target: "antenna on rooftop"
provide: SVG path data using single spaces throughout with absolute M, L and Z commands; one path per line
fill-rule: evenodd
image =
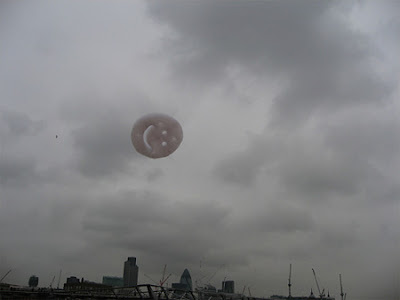
M 291 263 L 290 265 L 290 269 L 289 273 L 288 286 L 289 293 L 288 298 L 289 298 L 293 297 L 291 295 L 291 284 L 292 286 L 291 281 L 292 265 Z
M 341 274 L 339 274 L 340 286 L 341 294 L 340 292 L 341 300 L 344 300 L 345 298 L 344 296 L 346 295 L 343 293 L 343 289 L 342 282 Z

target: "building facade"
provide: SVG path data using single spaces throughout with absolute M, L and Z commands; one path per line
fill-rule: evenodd
M 192 290 L 192 281 L 191 276 L 188 270 L 189 269 L 185 269 L 181 276 L 180 281 L 181 284 L 185 284 L 187 286 L 187 290 Z
M 138 272 L 139 268 L 136 264 L 136 257 L 128 257 L 127 261 L 125 261 L 124 265 L 123 284 L 125 287 L 132 286 L 136 286 L 138 282 Z
M 122 277 L 107 276 L 103 276 L 102 283 L 102 284 L 107 285 L 114 287 L 120 287 L 124 286 L 124 281 Z
M 234 281 L 223 281 L 222 284 L 222 292 L 227 293 L 234 293 Z
M 39 282 L 39 278 L 37 276 L 33 275 L 29 278 L 29 283 L 28 281 L 29 287 L 37 287 Z
M 66 281 L 67 284 L 75 283 L 79 283 L 80 281 L 80 279 L 75 276 L 70 276 L 72 277 L 68 277 Z
M 182 290 L 186 290 L 191 291 L 192 289 L 192 282 L 190 274 L 188 270 L 189 269 L 185 269 L 181 276 L 180 281 L 179 283 L 172 283 L 172 288 Z

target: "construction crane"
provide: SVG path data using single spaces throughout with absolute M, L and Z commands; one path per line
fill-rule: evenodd
M 0 280 L 0 284 L 3 280 L 3 278 L 4 280 L 11 271 L 11 268 Z
M 241 295 L 242 294 L 243 296 L 246 288 L 246 285 L 244 285 Z
M 248 287 L 249 298 L 250 297 L 252 297 L 250 289 L 250 287 Z
M 195 283 L 196 287 L 198 287 L 202 285 L 203 285 L 203 279 L 207 277 L 208 275 L 203 273 L 202 271 L 202 267 L 204 263 L 202 259 L 200 259 L 199 268 L 199 278 L 197 278 L 195 279 Z
M 345 300 L 347 295 L 346 292 L 344 295 L 343 290 L 342 281 L 341 274 L 339 274 L 340 286 L 341 294 L 340 292 L 341 300 Z
M 201 278 L 195 280 L 196 286 L 200 286 L 199 285 L 198 283 L 203 284 L 203 279 L 207 277 L 209 275 L 205 274 L 207 275 L 200 274 L 201 276 Z
M 164 267 L 162 277 L 160 281 L 160 286 L 164 286 L 163 285 L 168 279 L 172 274 L 170 274 L 166 277 L 165 278 L 166 269 L 167 265 L 165 263 Z
M 315 271 L 312 267 L 312 269 L 314 276 L 317 287 L 319 294 L 320 298 L 324 297 L 323 296 L 323 293 L 321 293 L 321 290 L 320 290 L 316 275 Z
M 288 298 L 289 298 L 293 297 L 291 295 L 291 279 L 292 265 L 290 264 L 289 278 L 288 281 L 288 289 L 289 293 Z
M 211 280 L 216 274 L 217 272 L 225 266 L 225 264 L 224 264 L 220 266 L 210 277 L 207 283 L 209 284 Z
M 146 274 L 143 275 L 148 278 L 156 285 L 158 285 L 158 283 L 149 276 Z
M 160 281 L 160 286 L 162 287 L 164 284 L 169 278 L 172 274 L 169 274 L 167 277 Z
M 160 285 L 162 281 L 164 281 L 166 269 L 167 265 L 165 263 L 164 267 L 161 280 L 160 281 Z
M 52 286 L 54 282 L 56 276 L 54 275 L 50 284 L 49 288 L 52 289 Z
M 60 282 L 62 270 L 60 270 L 57 284 L 57 289 L 59 289 Z
M 155 285 L 163 286 L 164 284 L 169 278 L 172 274 L 169 274 L 166 278 L 162 278 L 159 282 L 157 282 L 152 278 L 146 274 L 144 274 L 144 276 L 151 280 Z

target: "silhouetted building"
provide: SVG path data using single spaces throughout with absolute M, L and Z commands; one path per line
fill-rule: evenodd
M 227 293 L 234 293 L 234 281 L 223 281 L 222 284 L 222 292 Z
M 136 264 L 136 257 L 128 257 L 128 259 L 124 264 L 123 284 L 125 286 L 136 286 L 138 281 L 138 267 Z
M 29 283 L 28 281 L 29 287 L 37 287 L 39 282 L 39 278 L 37 276 L 33 275 L 29 278 Z
M 183 284 L 187 285 L 187 289 L 190 290 L 192 290 L 192 282 L 190 274 L 188 270 L 189 269 L 185 269 L 181 276 L 180 281 L 181 284 Z
M 74 283 L 78 283 L 80 282 L 79 278 L 78 278 L 74 276 L 70 276 L 72 277 L 68 277 L 66 282 L 67 284 Z
M 188 290 L 187 287 L 187 285 L 186 284 L 176 283 L 172 283 L 171 286 L 172 289 L 183 290 Z
M 215 287 L 210 284 L 206 284 L 202 287 L 198 288 L 198 290 L 206 293 L 216 293 L 217 291 L 216 287 Z
M 121 277 L 103 276 L 102 283 L 102 284 L 107 285 L 114 287 L 120 287 L 124 286 L 124 281 L 122 277 Z
M 77 281 L 79 282 L 68 283 L 64 284 L 64 290 L 69 291 L 83 290 L 88 291 L 86 290 L 95 291 L 110 291 L 111 287 L 110 286 L 98 283 L 86 281 L 81 282 Z
M 187 290 L 191 291 L 192 289 L 192 282 L 190 274 L 188 270 L 186 269 L 185 269 L 181 276 L 180 281 L 179 283 L 172 283 L 171 287 L 177 289 L 183 290 Z

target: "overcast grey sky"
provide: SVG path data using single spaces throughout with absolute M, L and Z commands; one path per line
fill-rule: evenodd
M 122 276 L 123 261 L 135 255 L 140 269 L 139 282 L 149 282 L 144 273 L 158 281 L 165 263 L 174 283 L 186 267 L 199 285 L 209 282 L 219 287 L 223 278 L 235 280 L 237 292 L 250 285 L 253 295 L 287 294 L 288 264 L 293 263 L 293 295 L 308 295 L 311 287 L 316 290 L 311 268 L 316 270 L 322 286 L 339 299 L 338 273 L 342 274 L 348 298 L 355 299 L 399 300 L 400 246 L 400 159 L 400 79 L 400 1 L 241 1 L 1 1 L 0 10 L 0 277 L 12 269 L 5 282 L 27 284 L 30 274 L 39 275 L 39 286 L 47 286 L 62 268 L 62 282 L 71 275 L 100 282 L 103 275 Z M 130 142 L 131 125 L 140 117 L 149 113 L 165 113 L 177 119 L 183 128 L 184 140 L 175 153 L 163 159 L 150 159 L 137 153 Z

